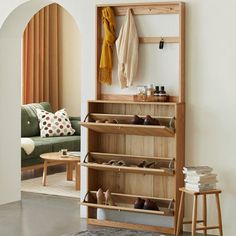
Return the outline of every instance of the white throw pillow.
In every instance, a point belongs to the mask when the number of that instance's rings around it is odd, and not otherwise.
[[[72,127],[67,113],[64,108],[58,111],[54,114],[40,109],[36,109],[38,118],[39,120],[40,133],[41,137],[66,136],[71,135],[73,135],[75,131]]]

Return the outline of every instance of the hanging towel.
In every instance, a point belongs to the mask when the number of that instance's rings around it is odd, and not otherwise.
[[[125,21],[122,26],[117,40],[116,42],[116,46],[118,59],[118,78],[120,82],[121,88],[130,87],[135,76],[137,71],[138,61],[138,47],[139,41],[137,32],[133,16],[130,9],[128,9],[126,16]]]
[[[23,148],[27,155],[29,155],[34,151],[35,145],[34,141],[32,139],[28,138],[21,138],[21,148]]]
[[[112,69],[113,65],[112,61],[113,57],[113,46],[116,38],[115,35],[115,16],[113,10],[109,7],[107,7],[102,10],[102,20],[104,28],[104,38],[102,46],[102,51],[100,60],[99,75],[99,81],[106,84],[111,85],[112,81]]]

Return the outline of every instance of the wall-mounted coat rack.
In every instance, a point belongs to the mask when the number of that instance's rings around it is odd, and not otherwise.
[[[183,102],[185,101],[185,23],[185,4],[182,2],[160,2],[158,3],[148,3],[126,4],[113,4],[97,5],[97,23],[96,27],[97,45],[96,49],[97,61],[97,70],[96,78],[98,78],[99,62],[100,62],[102,35],[101,12],[102,8],[108,6],[112,7],[114,11],[116,16],[121,16],[125,15],[128,9],[132,9],[132,13],[135,15],[147,15],[178,14],[179,28],[179,36],[172,36],[158,35],[154,37],[145,36],[139,37],[139,44],[159,44],[162,38],[164,39],[164,43],[179,44],[179,89],[177,97],[170,97],[170,101]],[[101,85],[98,81],[97,86],[97,99],[119,99],[119,95],[103,94],[101,90]],[[122,98],[126,98],[128,100],[132,100],[131,96],[122,95]]]

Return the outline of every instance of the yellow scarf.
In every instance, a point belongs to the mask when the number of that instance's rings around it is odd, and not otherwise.
[[[102,46],[102,50],[101,54],[99,72],[99,81],[102,83],[106,84],[111,85],[112,81],[112,69],[113,65],[112,61],[113,55],[113,46],[116,38],[115,35],[115,16],[113,10],[109,7],[107,7],[102,10],[102,19],[104,30],[104,38]]]

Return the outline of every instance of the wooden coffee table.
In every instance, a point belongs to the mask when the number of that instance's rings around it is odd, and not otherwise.
[[[48,163],[57,162],[59,163],[57,164],[65,163],[67,166],[67,179],[68,181],[72,181],[73,179],[73,167],[75,164],[76,174],[76,181],[75,188],[76,190],[80,190],[80,157],[76,156],[72,156],[68,155],[66,156],[62,156],[61,153],[57,152],[51,152],[53,153],[49,153],[41,154],[40,156],[44,161],[44,166],[42,182],[43,186],[46,186],[46,180]]]

